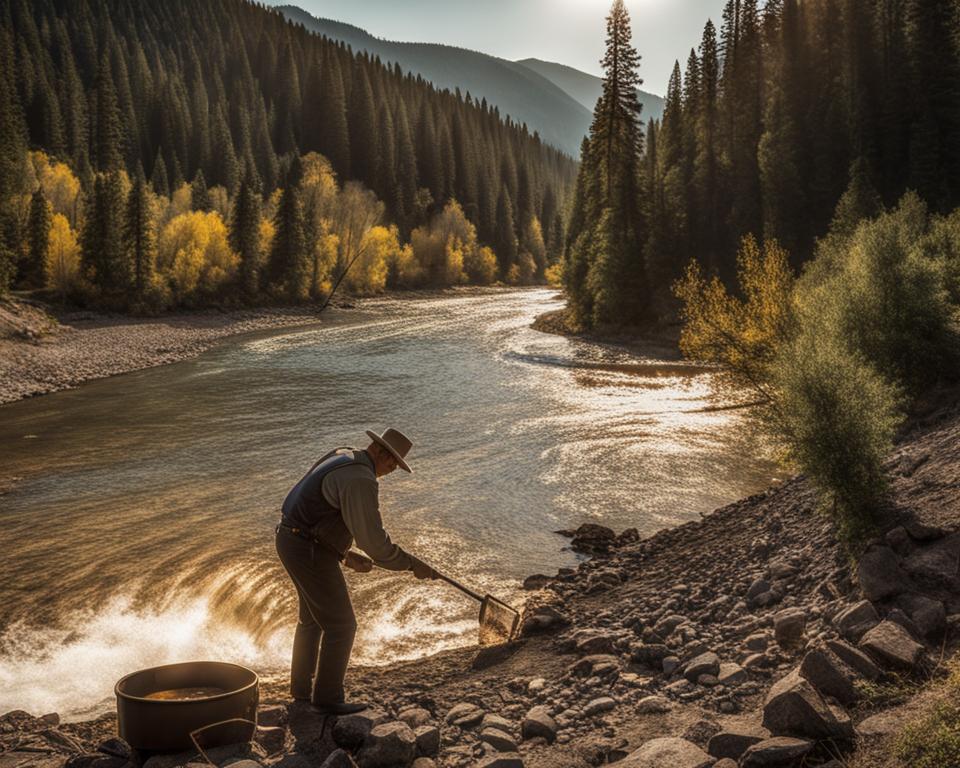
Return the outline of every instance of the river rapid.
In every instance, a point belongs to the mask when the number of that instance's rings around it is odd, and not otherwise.
[[[338,445],[366,446],[365,430],[397,426],[414,440],[411,475],[398,471],[381,480],[381,504],[386,528],[401,546],[479,590],[522,604],[522,578],[578,562],[556,530],[591,521],[648,535],[768,486],[776,471],[745,430],[741,412],[711,409],[711,375],[699,368],[531,330],[534,316],[561,306],[551,290],[533,289],[372,301],[337,322],[236,338],[193,360],[112,378],[0,408],[0,474],[23,478],[0,501],[0,712],[16,708],[79,719],[110,709],[113,683],[124,674],[146,666],[202,658],[243,662],[268,675],[282,675],[287,666],[296,614],[295,593],[275,556],[273,527],[286,492],[321,454]],[[353,664],[384,664],[476,642],[476,605],[448,585],[377,570],[348,576],[359,621]]]

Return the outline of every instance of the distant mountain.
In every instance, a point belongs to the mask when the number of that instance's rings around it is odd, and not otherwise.
[[[516,62],[548,79],[579,102],[592,113],[602,90],[602,79],[568,66],[532,58]],[[659,120],[662,116],[664,105],[664,98],[638,89],[639,98],[643,108],[641,115],[644,121],[652,118]]]
[[[542,139],[578,159],[581,140],[590,127],[593,105],[587,107],[548,77],[523,64],[460,48],[438,44],[397,42],[379,39],[360,28],[333,20],[317,18],[297,6],[279,6],[279,10],[291,21],[303,25],[306,29],[347,44],[355,51],[365,51],[380,58],[383,64],[397,62],[404,71],[419,74],[439,88],[459,89],[477,99],[484,98],[518,123],[525,123],[530,131],[537,131]]]

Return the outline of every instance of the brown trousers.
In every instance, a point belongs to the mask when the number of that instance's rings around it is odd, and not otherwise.
[[[291,666],[291,694],[296,699],[309,700],[318,706],[344,701],[344,679],[357,627],[356,620],[338,557],[332,550],[303,538],[279,527],[276,538],[276,549],[281,562],[295,585],[299,600],[299,618],[295,633]]]

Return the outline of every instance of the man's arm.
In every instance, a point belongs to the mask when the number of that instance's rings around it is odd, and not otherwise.
[[[399,546],[393,543],[384,529],[379,509],[378,485],[376,479],[356,478],[350,480],[343,489],[341,497],[341,514],[358,547],[362,550],[378,565],[384,568],[398,571],[411,570],[414,561]]]

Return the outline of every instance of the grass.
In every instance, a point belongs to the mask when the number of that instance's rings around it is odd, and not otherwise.
[[[934,701],[915,719],[907,723],[893,743],[893,753],[901,763],[912,768],[947,768],[960,766],[960,661],[954,659],[949,666],[950,673]]]

